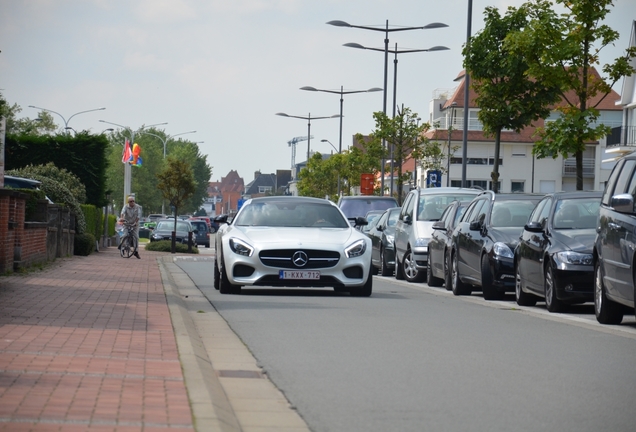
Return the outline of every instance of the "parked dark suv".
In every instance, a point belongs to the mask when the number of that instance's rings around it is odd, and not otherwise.
[[[635,288],[636,212],[634,206],[636,191],[636,153],[622,158],[614,168],[607,183],[601,201],[596,239],[593,252],[594,260],[594,299],[596,319],[604,324],[620,324],[625,313],[634,312],[635,302]]]

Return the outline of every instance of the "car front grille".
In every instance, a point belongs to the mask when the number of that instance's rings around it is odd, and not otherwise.
[[[296,249],[286,249],[282,250],[265,250],[258,253],[262,264],[270,267],[294,269],[316,269],[333,267],[339,262],[340,254],[335,251],[314,250]],[[303,252],[307,258],[307,263],[303,266],[297,266],[294,262],[294,255],[298,252]]]

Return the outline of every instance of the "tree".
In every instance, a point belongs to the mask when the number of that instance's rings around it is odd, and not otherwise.
[[[560,153],[565,158],[573,154],[576,160],[576,190],[583,190],[583,153],[586,143],[597,141],[610,132],[610,128],[596,123],[600,113],[596,108],[611,91],[612,87],[618,80],[635,72],[629,61],[636,56],[636,47],[626,48],[625,55],[616,59],[610,64],[603,65],[602,70],[606,78],[601,77],[598,70],[600,50],[618,40],[619,34],[608,26],[601,23],[609,12],[609,7],[613,5],[613,0],[554,0],[565,8],[566,13],[557,14],[552,1],[536,0],[522,6],[530,18],[526,28],[511,33],[506,40],[513,53],[523,56],[528,65],[527,77],[548,86],[557,88],[562,101],[555,109],[561,114],[558,119],[537,130],[538,141],[532,151],[540,158],[551,156],[555,159]]]
[[[505,42],[508,35],[512,32],[523,30],[527,25],[526,10],[509,7],[505,16],[501,16],[497,8],[488,6],[484,12],[485,27],[477,34],[469,39],[463,50],[465,68],[472,81],[472,87],[477,94],[475,101],[479,108],[478,117],[483,126],[484,135],[495,137],[494,165],[491,175],[493,191],[498,192],[501,131],[506,129],[518,132],[538,119],[547,117],[550,112],[550,105],[558,101],[559,96],[556,88],[544,85],[543,81],[528,79],[526,75],[529,68],[526,58],[510,51]]]
[[[26,118],[18,119],[17,116],[23,109],[17,104],[9,105],[0,92],[0,117],[6,117],[6,133],[18,135],[25,134],[42,135],[51,133],[57,130],[57,126],[55,123],[51,114],[45,111],[40,111],[38,119],[32,119]]]
[[[392,154],[397,172],[397,199],[399,204],[402,205],[403,197],[403,188],[404,184],[408,179],[411,173],[403,174],[402,169],[404,162],[412,158],[412,153],[420,151],[421,147],[424,142],[422,131],[430,127],[426,124],[421,126],[418,123],[418,114],[411,111],[410,108],[402,106],[398,113],[394,118],[390,118],[382,112],[373,113],[376,124],[376,128],[372,135],[374,140],[386,140],[388,144],[393,146]]]
[[[176,252],[175,236],[177,224],[177,216],[179,213],[179,209],[183,207],[187,200],[195,193],[197,185],[192,170],[191,166],[188,162],[169,156],[167,160],[167,165],[164,170],[157,174],[158,183],[157,188],[161,191],[162,195],[170,204],[174,209],[174,226],[172,242],[172,253]]]

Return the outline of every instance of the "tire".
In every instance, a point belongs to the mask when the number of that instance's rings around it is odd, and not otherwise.
[[[241,290],[241,287],[230,283],[226,273],[225,266],[220,271],[220,277],[219,290],[221,294],[240,294]]]
[[[441,287],[444,283],[444,279],[433,276],[431,261],[431,256],[429,252],[427,260],[427,274],[426,278],[427,284],[431,287]]]
[[[402,264],[402,267],[405,280],[412,283],[420,282],[424,281],[425,276],[426,276],[424,272],[416,269],[416,265],[411,248],[407,250],[404,256],[404,260]]]
[[[453,254],[451,261],[451,271],[452,291],[455,296],[468,295],[472,294],[472,289],[469,285],[462,282],[459,276],[458,267],[458,261],[457,254]]]
[[[391,276],[393,275],[393,271],[389,269],[386,260],[385,251],[384,253],[384,248],[381,248],[380,253],[380,272],[379,270],[380,275],[385,276]]]
[[[556,287],[552,267],[548,264],[544,272],[544,289],[545,301],[547,310],[552,313],[556,313],[561,312],[565,309],[565,305],[557,298],[556,291]]]
[[[484,253],[481,260],[481,276],[482,292],[484,300],[500,300],[504,298],[504,293],[497,290],[493,284],[493,276],[490,268],[488,256]]]
[[[135,250],[134,247],[133,241],[131,237],[127,235],[127,236],[122,239],[122,241],[120,251],[121,256],[125,258],[129,258],[133,255]]]
[[[396,251],[395,264],[395,278],[398,280],[404,280],[405,276],[403,270],[402,265],[399,260]]]
[[[594,283],[594,306],[596,318],[599,323],[604,324],[616,325],[621,323],[623,318],[623,306],[610,300],[606,296],[605,289],[602,276],[602,272],[598,258],[595,266]]]
[[[356,287],[350,288],[350,295],[353,297],[368,297],[372,295],[373,277],[370,270],[367,280],[364,285]]]
[[[523,289],[519,268],[516,262],[515,269],[515,293],[516,303],[520,306],[535,306],[537,302],[537,297],[531,294],[524,292]]]
[[[448,261],[448,254],[446,250],[444,253],[444,267],[445,283],[445,287],[447,291],[451,291],[452,289],[452,283],[451,270]]]
[[[214,275],[213,280],[214,288],[217,290],[219,290],[220,284],[220,272],[218,268],[218,264],[217,259],[215,259],[214,270]]]

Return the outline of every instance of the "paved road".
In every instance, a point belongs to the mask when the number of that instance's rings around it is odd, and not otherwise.
[[[506,430],[527,431],[559,430],[594,431],[602,430],[631,431],[634,423],[631,412],[636,395],[634,360],[636,356],[636,323],[629,321],[620,326],[600,326],[587,306],[576,315],[550,314],[542,307],[520,308],[513,301],[486,302],[477,295],[459,299],[443,289],[376,277],[373,296],[367,300],[329,291],[244,289],[241,296],[221,295],[212,288],[212,261],[184,261],[177,263],[187,273],[252,352],[259,364],[314,431]]]

